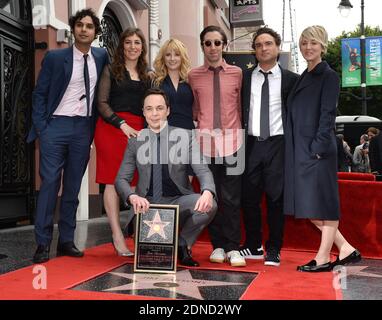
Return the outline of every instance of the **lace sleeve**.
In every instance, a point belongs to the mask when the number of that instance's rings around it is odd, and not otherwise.
[[[110,66],[106,66],[103,71],[100,79],[98,91],[98,111],[105,121],[111,124],[117,128],[119,128],[121,124],[122,119],[117,116],[114,112],[110,106],[109,101],[109,97],[111,86],[111,81]]]

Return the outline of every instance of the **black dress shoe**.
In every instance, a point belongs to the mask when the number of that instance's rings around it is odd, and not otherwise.
[[[33,262],[37,264],[47,262],[49,259],[49,254],[50,248],[49,246],[39,245],[38,246],[33,258]]]
[[[179,246],[178,249],[178,254],[179,262],[181,265],[194,267],[198,267],[199,265],[199,263],[192,258],[190,250],[186,247],[188,246]]]
[[[57,257],[62,256],[79,257],[83,257],[84,255],[84,253],[78,250],[74,244],[73,242],[66,242],[68,243],[58,244],[57,249]]]
[[[355,263],[361,261],[362,258],[360,253],[356,248],[351,254],[344,258],[340,260],[338,255],[336,262],[335,260],[334,265],[335,266],[341,265],[345,265],[351,263]]]
[[[316,260],[311,260],[310,262],[304,265],[300,266],[297,267],[297,271],[306,272],[324,272],[331,271],[333,268],[333,264],[330,262],[324,264],[318,265],[317,264]]]

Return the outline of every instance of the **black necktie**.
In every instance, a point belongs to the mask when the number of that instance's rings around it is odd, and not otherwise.
[[[213,85],[213,129],[221,128],[221,123],[220,102],[220,80],[219,73],[222,69],[222,66],[216,67],[218,68],[209,67],[209,71],[210,70],[214,72]]]
[[[84,60],[84,75],[85,89],[87,108],[87,116],[89,116],[90,106],[90,82],[88,64],[87,62],[88,54],[84,54],[83,56]]]
[[[264,76],[264,82],[262,86],[261,97],[260,121],[260,137],[264,139],[267,139],[270,135],[269,114],[269,88],[268,75],[272,73],[270,72],[263,72],[261,69],[260,71]]]
[[[157,138],[156,149],[156,162],[155,160],[152,167],[153,171],[153,203],[159,203],[162,197],[162,166],[160,160],[160,141],[159,134]],[[155,142],[154,144],[154,149],[155,147]]]

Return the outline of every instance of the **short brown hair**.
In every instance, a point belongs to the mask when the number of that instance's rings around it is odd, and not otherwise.
[[[144,104],[144,102],[147,97],[151,95],[161,95],[164,99],[165,103],[167,107],[170,107],[169,100],[166,94],[162,89],[155,87],[151,88],[149,88],[145,93],[142,100],[142,107]]]
[[[223,29],[221,27],[213,25],[210,25],[203,29],[201,33],[200,34],[200,42],[202,47],[203,45],[205,35],[209,32],[219,32],[222,37],[223,44],[226,46],[228,41],[227,36]]]

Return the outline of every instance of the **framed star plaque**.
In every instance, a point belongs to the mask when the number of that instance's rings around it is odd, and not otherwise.
[[[147,213],[137,214],[136,225],[134,272],[167,273],[176,273],[178,240],[178,231],[179,209],[179,205],[163,205],[151,204]]]

